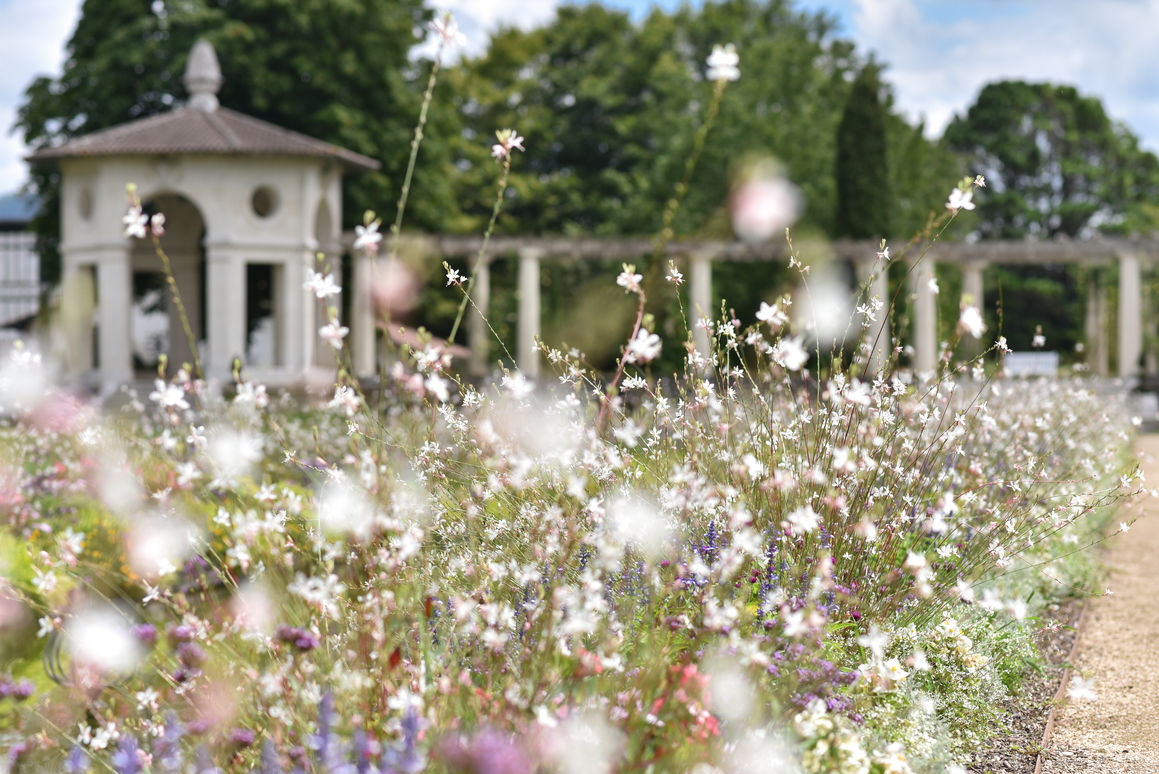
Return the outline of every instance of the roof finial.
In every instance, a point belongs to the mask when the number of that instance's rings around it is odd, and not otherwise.
[[[213,112],[219,105],[217,94],[223,80],[215,52],[209,41],[203,38],[198,40],[192,49],[184,76],[184,82],[190,95],[190,106],[198,110]]]

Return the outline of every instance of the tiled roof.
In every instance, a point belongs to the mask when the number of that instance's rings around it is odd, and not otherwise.
[[[188,154],[262,155],[279,155],[333,158],[355,170],[376,170],[381,165],[374,159],[222,107],[210,111],[184,107],[165,113],[124,124],[77,138],[57,147],[43,149],[27,157],[33,161],[90,156]]]

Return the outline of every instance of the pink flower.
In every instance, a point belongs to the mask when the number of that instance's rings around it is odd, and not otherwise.
[[[772,164],[767,162],[757,165],[754,177],[738,186],[731,195],[729,206],[733,229],[739,238],[748,242],[760,242],[784,234],[784,229],[793,223],[800,211],[800,197],[796,187],[772,170]]]

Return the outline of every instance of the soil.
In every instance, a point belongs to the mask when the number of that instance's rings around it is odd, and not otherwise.
[[[1051,709],[1078,633],[1076,629],[1083,602],[1072,600],[1061,604],[1053,605],[1045,612],[1036,643],[1044,666],[1041,671],[1032,671],[1025,679],[1019,690],[1004,702],[1009,728],[1008,732],[992,740],[987,748],[979,752],[968,771],[978,774],[1034,774]]]

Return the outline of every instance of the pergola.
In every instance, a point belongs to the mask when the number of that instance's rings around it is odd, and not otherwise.
[[[1145,308],[1142,281],[1142,269],[1159,255],[1159,240],[1151,236],[1074,240],[935,243],[924,251],[919,244],[907,252],[913,269],[907,291],[913,305],[910,334],[915,372],[933,371],[938,355],[936,300],[927,280],[938,263],[961,267],[963,301],[980,306],[983,298],[983,271],[989,265],[1039,265],[1050,264],[1119,265],[1116,318],[1117,374],[1122,377],[1137,376],[1144,349]],[[538,374],[539,358],[535,343],[540,334],[540,261],[554,259],[633,260],[654,254],[657,245],[650,239],[547,237],[499,237],[490,239],[487,259],[471,269],[475,275],[475,306],[484,311],[489,306],[491,256],[518,255],[518,321],[516,359],[521,370],[530,375]],[[688,275],[688,306],[693,319],[714,314],[720,305],[712,290],[712,266],[719,261],[769,262],[789,260],[784,241],[757,244],[711,241],[677,241],[665,245],[660,254],[683,262]],[[879,245],[870,242],[838,241],[801,246],[807,264],[814,259],[850,262],[862,282],[871,282],[869,293],[889,302],[888,280],[875,256]],[[1092,373],[1106,376],[1110,350],[1107,287],[1088,288],[1085,325],[1087,344],[1086,358]],[[478,254],[480,237],[434,237],[432,248],[439,256],[465,258]],[[488,357],[487,332],[477,315],[468,330],[475,371],[485,368]],[[693,340],[703,352],[708,348],[707,333],[696,327]],[[352,329],[368,329],[375,323],[355,316]],[[885,361],[883,347],[875,351],[874,366],[880,368]],[[890,341],[889,319],[884,318],[882,341]],[[360,361],[370,363],[368,351]]]

